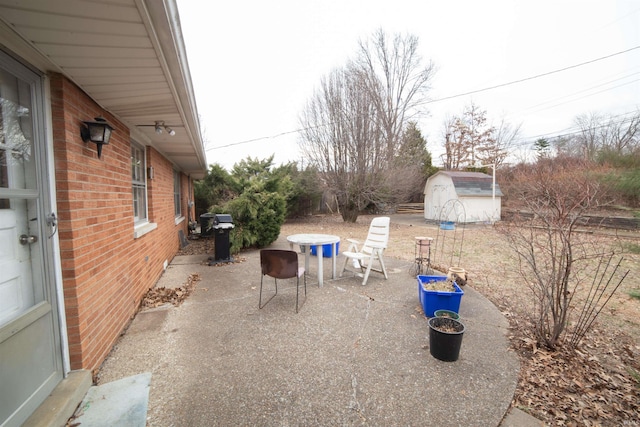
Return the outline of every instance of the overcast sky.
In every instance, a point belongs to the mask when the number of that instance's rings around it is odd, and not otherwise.
[[[571,131],[576,115],[594,112],[621,115],[637,111],[640,105],[640,0],[539,0],[535,1],[419,0],[330,0],[252,0],[242,1],[178,0],[180,19],[202,126],[208,163],[218,163],[228,169],[247,156],[263,159],[275,153],[275,164],[302,160],[297,146],[300,113],[323,77],[355,56],[358,40],[369,38],[379,27],[388,34],[409,33],[419,37],[419,51],[424,61],[432,60],[437,69],[430,93],[431,103],[425,106],[430,116],[419,120],[418,124],[437,165],[442,149],[443,120],[448,115],[461,115],[464,108],[472,102],[487,112],[489,119],[496,124],[503,119],[515,125],[522,124],[522,137],[531,142],[542,136],[549,137]],[[484,89],[524,79],[528,80],[489,90]],[[528,79],[570,67],[564,71]]]

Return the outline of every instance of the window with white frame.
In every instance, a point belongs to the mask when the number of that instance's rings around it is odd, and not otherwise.
[[[132,182],[132,186],[134,210],[134,220],[136,225],[143,223],[148,221],[147,210],[146,172],[145,149],[146,148],[133,142],[131,144],[131,160]]]
[[[181,205],[181,185],[180,172],[174,169],[173,171],[174,193],[174,203],[175,217],[178,218],[182,216]]]

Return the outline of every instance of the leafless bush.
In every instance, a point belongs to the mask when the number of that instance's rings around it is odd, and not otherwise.
[[[519,215],[499,227],[517,257],[520,273],[524,282],[531,291],[535,308],[534,317],[535,333],[540,343],[551,349],[555,349],[559,345],[569,321],[569,315],[575,303],[574,296],[583,283],[597,283],[596,292],[589,292],[586,298],[581,299],[583,318],[579,320],[577,331],[572,339],[572,345],[576,345],[579,340],[588,330],[608,298],[602,299],[602,295],[614,293],[621,282],[616,285],[611,276],[605,277],[606,269],[600,270],[601,265],[610,263],[614,253],[594,240],[593,235],[578,232],[577,227],[582,217],[590,210],[598,206],[600,197],[596,166],[576,159],[558,158],[539,160],[537,164],[521,168],[513,175],[510,187],[514,197],[520,200],[526,215]]]

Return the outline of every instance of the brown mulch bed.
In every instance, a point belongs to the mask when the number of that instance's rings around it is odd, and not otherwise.
[[[607,426],[640,425],[640,301],[629,294],[640,290],[637,278],[640,274],[640,255],[626,253],[623,268],[631,271],[629,276],[600,315],[593,329],[588,333],[575,351],[564,347],[554,352],[538,347],[532,333],[531,306],[531,292],[521,284],[515,260],[500,234],[491,226],[473,226],[457,231],[455,241],[447,240],[437,227],[417,227],[392,222],[389,246],[384,256],[410,261],[414,260],[416,235],[434,237],[432,260],[441,269],[448,265],[456,265],[459,257],[461,266],[466,268],[468,284],[492,301],[509,320],[511,328],[509,337],[512,347],[522,361],[518,386],[512,404],[550,425],[589,426]],[[287,222],[281,229],[282,235],[310,232],[337,234],[343,241],[347,238],[365,239],[371,216],[360,216],[355,224],[344,223],[337,215],[316,215]],[[588,231],[608,245],[615,239],[638,245],[640,234],[628,233],[623,236],[592,229]],[[213,253],[212,239],[193,240],[180,254]]]

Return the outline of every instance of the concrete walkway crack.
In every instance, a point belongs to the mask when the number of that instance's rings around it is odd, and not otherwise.
[[[355,410],[356,412],[363,421],[366,420],[362,408],[358,399],[358,385],[356,373],[356,369],[357,365],[356,361],[358,348],[364,331],[368,324],[369,317],[372,299],[365,295],[359,295],[367,300],[367,304],[364,318],[361,327],[353,344],[352,357],[352,368],[351,377],[352,395],[349,408]]]

